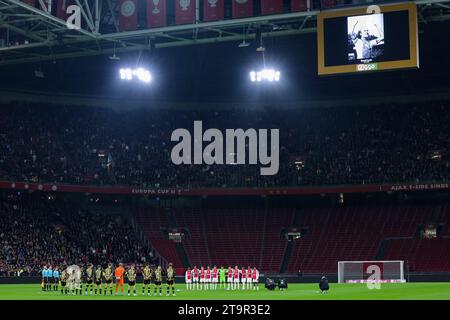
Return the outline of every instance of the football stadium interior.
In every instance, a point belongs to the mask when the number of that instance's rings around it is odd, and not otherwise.
[[[151,299],[147,295],[175,295],[177,299],[450,299],[450,0],[393,1],[345,0],[0,0],[0,299],[114,299],[124,281],[130,299]],[[322,289],[322,280],[330,281],[330,289]],[[270,291],[270,279],[280,288]]]

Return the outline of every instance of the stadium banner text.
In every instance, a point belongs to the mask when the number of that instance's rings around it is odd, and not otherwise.
[[[29,191],[58,192],[88,193],[101,194],[121,194],[167,196],[224,196],[247,195],[302,195],[352,193],[396,192],[407,191],[450,190],[450,182],[446,183],[395,184],[335,186],[309,187],[261,188],[208,188],[204,189],[172,188],[146,188],[123,186],[103,186],[81,185],[40,183],[0,181],[0,189],[8,190]]]

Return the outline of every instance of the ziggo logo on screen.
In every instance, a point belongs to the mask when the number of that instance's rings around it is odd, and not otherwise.
[[[373,64],[373,63],[371,64],[361,64],[357,65],[357,71],[370,71],[377,70],[378,68],[378,64]]]

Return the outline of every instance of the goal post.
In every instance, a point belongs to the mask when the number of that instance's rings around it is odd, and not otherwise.
[[[388,261],[338,261],[338,283],[366,283],[370,282],[391,283],[397,283],[406,282],[404,276],[404,261],[398,260],[392,260]]]

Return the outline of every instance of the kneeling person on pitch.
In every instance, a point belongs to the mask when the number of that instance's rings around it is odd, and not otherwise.
[[[322,294],[327,293],[329,289],[329,286],[328,279],[324,276],[323,275],[319,283],[319,287],[321,291]]]

